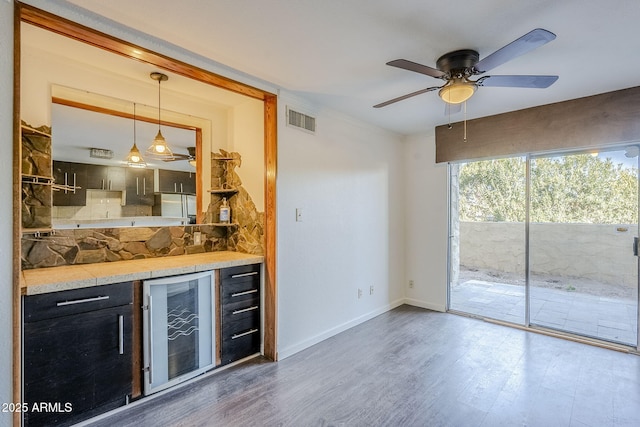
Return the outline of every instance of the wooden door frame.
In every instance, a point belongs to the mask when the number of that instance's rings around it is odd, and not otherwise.
[[[19,134],[20,122],[20,23],[25,22],[128,58],[150,64],[177,74],[262,101],[264,105],[264,129],[265,225],[264,332],[264,355],[274,361],[278,360],[277,345],[277,297],[276,274],[276,183],[277,161],[277,96],[272,93],[259,89],[152,51],[26,4],[16,2],[14,24],[14,152],[13,160],[14,176],[14,190],[13,194],[14,212],[13,226],[14,232],[13,280],[14,284],[14,401],[20,402],[21,367],[20,356],[20,298],[21,208],[20,186],[21,160],[21,143]]]

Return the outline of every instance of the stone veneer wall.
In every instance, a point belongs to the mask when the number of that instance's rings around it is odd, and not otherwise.
[[[220,150],[220,153],[212,153],[212,179],[211,188],[239,189],[236,194],[213,195],[206,216],[206,222],[217,222],[219,217],[219,209],[222,203],[222,197],[227,197],[231,211],[231,222],[238,226],[228,228],[228,240],[229,250],[258,255],[264,255],[264,212],[259,212],[249,194],[242,186],[242,181],[234,169],[241,166],[241,157],[239,153]]]
[[[218,227],[206,225],[190,225],[188,226],[154,227],[130,227],[99,229],[80,229],[56,230],[52,233],[41,236],[30,234],[24,235],[22,241],[22,270],[67,265],[96,263],[210,252],[227,250],[228,246],[226,232]],[[194,232],[201,232],[201,244],[194,245]]]
[[[22,174],[46,177],[52,177],[51,138],[51,129],[45,125],[34,129],[38,132],[28,130],[24,127],[32,128],[22,121]],[[51,226],[52,192],[51,185],[25,183],[21,184],[22,198],[22,228],[47,228]]]
[[[212,176],[212,188],[222,185],[226,188],[236,188],[238,192],[229,197],[233,226],[223,227],[208,224],[164,227],[131,227],[96,229],[75,229],[55,230],[50,233],[24,233],[22,239],[22,270],[67,265],[96,263],[200,253],[229,250],[258,255],[264,255],[264,212],[258,212],[250,196],[241,185],[241,180],[233,169],[240,166],[241,160],[239,153],[222,152],[213,156],[228,158],[233,160],[213,161]],[[206,216],[206,222],[216,222],[222,197],[213,197]],[[201,244],[194,245],[194,232],[201,232]]]

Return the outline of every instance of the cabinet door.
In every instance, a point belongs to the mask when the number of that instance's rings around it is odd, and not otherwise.
[[[187,172],[183,172],[183,180],[182,178],[183,191],[184,193],[195,194],[196,194],[196,181],[195,179],[196,175],[195,173]]]
[[[154,181],[153,170],[128,168],[126,171],[126,205],[140,205],[153,206],[154,202],[154,194],[153,190],[154,186]]]
[[[24,324],[24,401],[29,404],[30,411],[25,414],[25,425],[70,425],[125,404],[132,390],[132,305],[125,305]],[[41,402],[57,404],[59,411],[47,411],[39,412],[31,410],[34,404]]]
[[[126,186],[126,168],[120,167],[109,167],[107,173],[107,189],[111,191],[121,191],[125,190]]]
[[[56,184],[78,187],[70,190],[68,189],[53,191],[53,202],[54,206],[86,206],[87,174],[87,164],[58,161],[53,161],[53,175]]]
[[[196,191],[195,186],[195,173],[180,171],[163,170],[161,169],[158,174],[159,180],[159,191],[167,193],[182,193],[195,194]]]
[[[115,191],[121,191],[125,190],[125,168],[119,167],[114,167],[99,165],[87,165],[87,188],[92,189]]]

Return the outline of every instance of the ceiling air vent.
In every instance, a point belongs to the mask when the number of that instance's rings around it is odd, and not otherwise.
[[[309,133],[315,134],[316,124],[316,120],[315,118],[291,109],[287,107],[287,124]]]

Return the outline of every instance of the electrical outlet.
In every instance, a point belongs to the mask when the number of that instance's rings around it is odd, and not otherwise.
[[[414,288],[414,282],[413,280],[409,280],[409,288]]]
[[[363,293],[362,289],[358,289],[358,299],[360,299],[362,297]]]
[[[374,291],[374,287],[372,284],[370,287],[370,295],[373,295]]]
[[[201,232],[194,232],[193,235],[194,245],[201,245]]]

